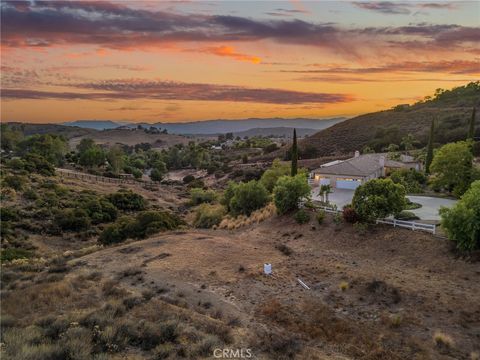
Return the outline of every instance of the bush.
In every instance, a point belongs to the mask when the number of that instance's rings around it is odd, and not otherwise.
[[[131,211],[135,211],[144,210],[147,203],[145,199],[139,194],[134,193],[130,190],[120,190],[115,193],[110,194],[105,197],[111,203],[117,208],[121,210]]]
[[[346,223],[355,223],[359,221],[359,219],[358,215],[353,207],[347,206],[343,208],[343,217]]]
[[[194,206],[197,205],[204,203],[211,203],[215,201],[217,196],[216,195],[215,191],[211,190],[204,190],[200,188],[194,188],[190,190],[190,195],[191,197],[190,204]]]
[[[51,176],[55,175],[55,168],[53,164],[43,157],[37,154],[32,153],[24,156],[24,166],[25,170],[29,171],[30,173],[35,172],[45,176]]]
[[[248,216],[254,211],[265,206],[269,200],[269,196],[268,192],[260,182],[253,180],[246,183],[241,183],[235,186],[233,196],[230,200],[229,205],[229,209],[234,215],[238,215],[242,214]]]
[[[76,231],[87,230],[90,225],[90,219],[87,214],[85,210],[81,209],[68,209],[60,211],[56,216],[55,219],[56,224],[63,230],[68,231]]]
[[[28,200],[36,200],[38,199],[38,195],[36,191],[30,188],[25,191],[24,190],[23,196]]]
[[[265,171],[261,177],[260,181],[265,187],[269,192],[272,192],[279,178],[283,176],[289,175],[291,170],[289,164],[281,164],[279,160],[275,159],[272,164],[271,168]]]
[[[310,195],[311,190],[306,177],[304,174],[299,174],[293,177],[287,176],[283,176],[279,178],[273,191],[274,201],[275,204],[279,213],[282,214],[298,209],[299,202]]]
[[[295,213],[294,218],[298,224],[304,224],[309,222],[310,220],[310,214],[306,211],[303,209],[301,209]]]
[[[417,220],[420,218],[412,212],[404,210],[395,216],[396,219],[401,220],[409,221],[412,220]]]
[[[383,218],[400,213],[405,208],[405,189],[402,185],[393,183],[393,181],[389,179],[373,179],[360,186],[356,190],[351,204],[358,215],[361,221],[372,222],[379,218]]]
[[[324,210],[319,210],[316,216],[317,221],[320,226],[323,222],[325,218],[326,214]]]
[[[19,191],[23,189],[27,182],[27,180],[24,176],[16,175],[7,175],[3,180],[4,185],[5,185],[17,191]]]
[[[128,238],[141,239],[161,231],[175,229],[183,223],[176,215],[167,212],[157,211],[145,211],[138,214],[135,218],[129,217],[123,217],[117,220],[117,222],[106,227],[100,235],[99,242],[106,245],[125,241]]]
[[[105,199],[99,199],[101,200],[94,199],[90,199],[84,206],[84,208],[94,224],[96,224],[113,221],[117,218],[118,212],[117,208],[110,202]]]
[[[390,175],[391,180],[395,183],[403,185],[405,188],[407,193],[421,193],[426,182],[426,178],[424,174],[414,169],[407,169],[400,169],[393,171]]]
[[[445,230],[449,238],[456,243],[456,247],[463,251],[471,251],[480,248],[480,180],[473,182],[470,188],[452,208],[441,208],[440,212],[442,220],[442,226]]]
[[[194,224],[195,227],[200,228],[210,228],[216,225],[219,225],[222,219],[226,212],[224,206],[220,205],[201,204],[196,210]]]
[[[444,189],[453,192],[458,197],[462,195],[468,189],[472,179],[472,163],[473,159],[472,148],[472,143],[468,141],[460,141],[453,143],[448,143],[437,150],[433,159],[430,169],[432,175],[432,187],[436,189]]]
[[[23,259],[30,258],[32,255],[30,251],[24,249],[18,248],[8,248],[4,249],[1,249],[0,252],[1,262],[10,261],[18,259]]]
[[[187,184],[193,181],[194,179],[195,181],[195,177],[192,175],[186,175],[183,179],[183,183]]]

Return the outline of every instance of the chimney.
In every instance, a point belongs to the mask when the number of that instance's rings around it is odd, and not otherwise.
[[[355,159],[356,158],[360,156],[360,153],[357,149],[354,154]]]
[[[382,168],[385,167],[385,158],[384,156],[380,156],[379,159],[379,163]]]

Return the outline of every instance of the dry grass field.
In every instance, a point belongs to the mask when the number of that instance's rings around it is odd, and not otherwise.
[[[337,224],[328,216],[320,226],[315,220],[300,226],[290,217],[280,217],[266,210],[256,221],[230,221],[220,230],[198,230],[185,226],[179,230],[161,233],[140,241],[129,241],[116,246],[104,247],[96,245],[95,239],[78,239],[67,233],[57,237],[42,233],[30,239],[38,251],[45,256],[35,261],[18,261],[2,268],[2,327],[4,345],[2,359],[92,359],[143,359],[212,358],[213,350],[219,348],[250,349],[256,359],[474,359],[480,348],[480,264],[455,256],[446,240],[424,233],[378,226],[368,230],[356,228],[349,224]],[[169,186],[147,189],[137,185],[125,185],[148,199],[154,207],[171,209],[181,213],[187,198],[181,187]],[[89,189],[102,194],[118,190],[114,185],[84,182],[80,180],[62,179],[60,184],[76,190]],[[273,264],[273,276],[267,276],[262,273],[264,262]],[[297,282],[301,279],[311,288],[307,291]]]

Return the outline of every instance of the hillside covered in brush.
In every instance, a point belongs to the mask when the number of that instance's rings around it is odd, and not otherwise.
[[[428,133],[432,119],[436,121],[435,141],[440,144],[465,139],[468,127],[468,121],[472,114],[472,108],[480,105],[480,82],[476,81],[450,90],[437,89],[433,97],[428,96],[423,100],[412,105],[399,105],[391,109],[362,115],[343,121],[310,136],[300,142],[300,147],[307,158],[310,153],[315,156],[339,155],[353,152],[368,146],[377,151],[382,151],[390,144],[400,145],[403,137],[411,133],[415,139],[417,148],[426,145],[428,137]],[[480,126],[476,126],[476,136],[480,136]]]

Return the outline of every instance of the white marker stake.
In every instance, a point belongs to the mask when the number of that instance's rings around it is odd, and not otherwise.
[[[269,263],[265,263],[264,266],[264,273],[267,275],[271,275],[272,273],[272,265]]]
[[[311,289],[299,278],[297,279],[301,286],[306,289],[309,290]]]

